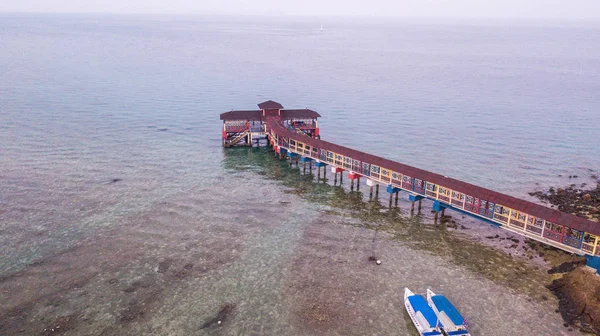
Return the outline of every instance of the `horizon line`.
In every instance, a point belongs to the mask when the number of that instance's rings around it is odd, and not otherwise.
[[[161,13],[153,12],[122,12],[100,11],[59,11],[55,12],[31,11],[0,11],[0,15],[103,15],[126,16],[181,16],[196,17],[200,16],[209,17],[243,17],[247,18],[256,17],[285,18],[355,18],[378,19],[408,19],[453,20],[503,20],[532,21],[536,22],[543,21],[582,22],[596,22],[600,18],[588,17],[583,18],[567,17],[545,17],[541,16],[537,17],[513,16],[451,16],[439,15],[435,16],[415,15],[411,16],[401,15],[385,15],[353,14],[304,14],[282,13],[250,13],[252,14],[238,13],[208,12],[165,12]]]

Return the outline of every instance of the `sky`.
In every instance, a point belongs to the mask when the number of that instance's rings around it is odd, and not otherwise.
[[[0,0],[0,12],[104,13],[183,14],[255,15],[348,16],[366,16],[472,18],[522,18],[578,20],[600,20],[600,0]]]

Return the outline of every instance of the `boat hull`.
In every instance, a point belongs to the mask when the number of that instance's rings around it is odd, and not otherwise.
[[[446,298],[441,295],[437,295],[429,289],[427,291],[427,302],[438,318],[440,322],[442,330],[446,336],[470,336],[463,318],[456,309]],[[453,316],[456,320],[454,321],[446,314],[445,310],[453,310],[454,313],[448,312],[451,314],[458,314]],[[446,306],[444,307],[437,306],[440,301],[444,302]],[[437,296],[438,300],[433,299]]]
[[[440,329],[435,327],[435,322],[432,323],[431,319],[434,318],[433,311],[430,312],[426,310],[431,308],[420,305],[421,299],[426,306],[425,299],[421,295],[417,295],[405,288],[404,301],[405,307],[415,327],[421,336],[428,336],[443,335]]]

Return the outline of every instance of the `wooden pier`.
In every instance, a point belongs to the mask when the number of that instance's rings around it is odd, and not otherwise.
[[[232,111],[221,114],[223,122],[223,146],[228,147],[239,145],[252,146],[252,136],[266,137],[267,143],[281,157],[296,162],[301,161],[317,168],[319,175],[322,167],[325,175],[326,166],[330,167],[336,181],[339,173],[340,183],[346,171],[354,189],[354,180],[358,191],[361,179],[369,186],[371,195],[375,186],[377,194],[381,184],[390,195],[390,206],[394,194],[397,202],[398,194],[402,190],[408,193],[414,211],[415,201],[421,209],[421,200],[426,199],[433,201],[433,209],[436,213],[451,209],[486,221],[506,230],[578,255],[586,255],[589,266],[600,272],[600,223],[576,216],[451,178],[325,141],[321,140],[317,120],[320,116],[317,112],[307,109],[285,109],[278,102],[268,101],[257,105],[259,110]]]

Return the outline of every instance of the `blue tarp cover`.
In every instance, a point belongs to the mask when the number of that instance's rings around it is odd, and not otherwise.
[[[437,318],[434,311],[429,306],[424,298],[420,295],[415,295],[407,297],[415,312],[420,311],[426,319],[430,325],[430,327],[435,327],[437,322]],[[426,327],[428,326],[423,326]]]
[[[450,319],[456,326],[460,326],[464,324],[464,319],[461,315],[445,296],[441,295],[432,295],[432,300],[435,305],[440,313],[444,311]]]

